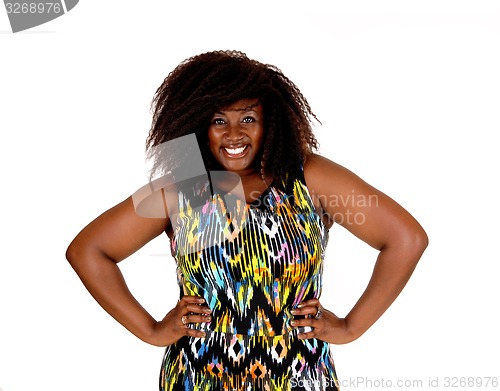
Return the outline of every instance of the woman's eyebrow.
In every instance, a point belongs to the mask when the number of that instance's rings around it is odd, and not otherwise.
[[[259,104],[261,103],[257,102],[244,108],[234,110],[237,111],[244,111],[242,112],[251,111],[256,111],[252,108],[259,106]]]
[[[260,102],[259,104],[258,102],[251,105],[247,106],[243,108],[238,108],[231,110],[226,110],[222,111],[218,110],[214,113],[217,114],[223,114],[226,112],[232,112],[236,111],[243,112],[254,111],[255,113],[254,107],[255,107],[259,106]]]

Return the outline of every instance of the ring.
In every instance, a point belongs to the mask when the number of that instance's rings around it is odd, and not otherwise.
[[[187,316],[185,315],[183,316],[182,316],[181,320],[184,325],[187,325],[189,323],[187,319]]]
[[[321,318],[323,313],[323,308],[320,306],[318,306],[317,309],[317,311],[315,315],[314,316],[315,319],[317,320]]]

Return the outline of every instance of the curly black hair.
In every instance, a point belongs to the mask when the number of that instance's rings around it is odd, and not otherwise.
[[[151,104],[153,115],[153,121],[146,143],[146,148],[150,158],[155,146],[188,134],[195,133],[207,170],[217,169],[218,165],[208,147],[208,129],[212,118],[216,111],[224,109],[240,99],[259,99],[263,106],[265,139],[261,160],[261,174],[273,179],[273,183],[280,184],[297,177],[308,155],[319,146],[312,130],[312,119],[318,121],[309,104],[296,85],[284,75],[277,67],[249,59],[244,53],[237,51],[215,51],[194,56],[183,61],[167,76],[156,92]]]

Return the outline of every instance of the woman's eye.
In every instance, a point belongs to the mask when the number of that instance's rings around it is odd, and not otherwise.
[[[212,124],[217,125],[224,125],[225,123],[225,121],[221,118],[216,118],[212,120]]]
[[[250,123],[255,121],[256,120],[252,117],[245,117],[243,120],[244,123]]]

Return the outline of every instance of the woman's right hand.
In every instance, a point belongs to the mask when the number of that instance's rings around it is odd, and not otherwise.
[[[168,312],[166,316],[160,321],[155,324],[152,334],[150,343],[157,346],[167,346],[172,344],[184,336],[188,336],[202,338],[206,336],[205,332],[190,328],[189,323],[211,322],[211,315],[210,317],[211,310],[204,304],[205,300],[197,296],[183,296],[172,310]]]

